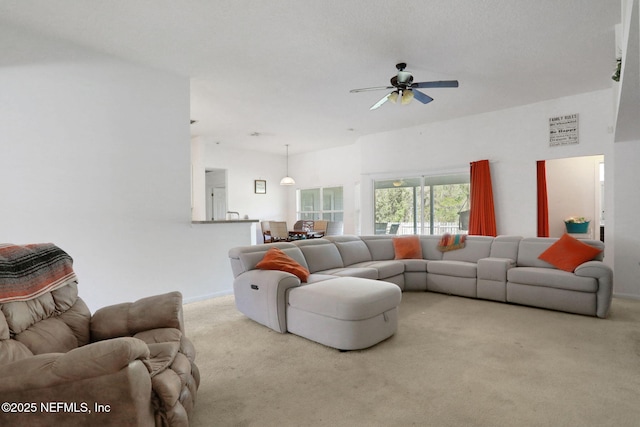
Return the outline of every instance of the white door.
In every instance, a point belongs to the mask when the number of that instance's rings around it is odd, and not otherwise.
[[[211,219],[218,220],[224,220],[226,217],[226,210],[227,212],[226,203],[226,188],[212,188],[212,204],[213,218]]]

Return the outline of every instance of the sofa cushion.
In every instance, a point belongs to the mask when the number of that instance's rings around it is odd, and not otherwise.
[[[309,275],[309,270],[298,263],[292,258],[287,255],[280,249],[274,247],[269,249],[265,254],[262,260],[256,264],[256,268],[260,269],[285,271],[296,275],[302,282],[306,282]]]
[[[359,320],[371,318],[398,306],[401,300],[401,291],[397,286],[385,282],[365,280],[352,277],[342,277],[296,288],[292,288],[289,293],[289,305],[300,310],[338,319],[345,320]]]
[[[405,269],[404,264],[400,261],[391,260],[387,261],[372,261],[360,263],[350,266],[351,267],[372,268],[378,271],[377,278],[379,280],[383,280],[387,278],[393,277],[404,273]]]
[[[371,254],[372,260],[376,261],[385,260],[391,260],[395,257],[395,253],[393,245],[393,239],[386,236],[375,235],[377,236],[362,236],[361,238],[367,246]]]
[[[507,275],[507,279],[509,283],[513,283],[530,285],[593,293],[598,291],[598,280],[591,277],[581,277],[569,272],[551,268],[533,267],[516,267],[508,270]]]
[[[438,250],[438,245],[440,237],[436,235],[424,235],[420,237],[422,253],[422,258],[428,260],[443,260],[443,252]]]
[[[51,292],[54,301],[56,312],[64,312],[68,310],[75,304],[78,299],[78,291],[77,282],[58,288]]]
[[[557,238],[532,237],[528,238],[523,238],[520,242],[518,250],[517,267],[533,267],[556,268],[547,262],[540,259],[539,256],[543,252],[559,239]],[[605,248],[603,242],[594,240],[581,239],[581,242],[602,250]],[[603,259],[603,252],[600,252],[594,259],[600,261]]]
[[[78,347],[79,345],[78,340],[71,329],[58,316],[45,319],[38,322],[19,334],[16,334],[14,338],[25,345],[33,354],[54,353],[65,353]]]
[[[573,272],[580,264],[593,259],[601,252],[601,250],[581,242],[575,238],[565,233],[561,238],[539,255],[539,258],[551,264],[557,268],[569,272]]]
[[[395,255],[395,260],[404,259],[422,259],[422,250],[419,236],[415,235],[409,236],[393,237],[393,243]]]
[[[19,334],[35,324],[54,315],[56,311],[55,302],[51,293],[52,292],[48,292],[40,296],[26,301],[17,301],[0,304],[0,308],[5,316],[10,331],[15,334]]]
[[[460,261],[451,261],[441,260],[439,261],[430,261],[427,265],[427,269],[428,273],[450,276],[470,278],[476,278],[477,272],[477,264],[475,263]]]
[[[405,272],[427,272],[427,266],[430,261],[426,260],[407,259],[405,260],[401,260],[405,267]]]
[[[370,279],[374,280],[378,280],[378,270],[374,268],[366,267],[342,267],[344,268],[339,268],[319,271],[318,273],[329,275],[344,277],[353,277]]]
[[[11,339],[4,339],[0,341],[0,366],[24,359],[28,357],[33,356],[33,353],[23,344],[15,340]]]
[[[463,261],[473,263],[477,263],[478,260],[484,258],[489,257],[492,243],[495,238],[488,236],[467,236],[465,243],[465,247],[460,249],[444,252],[442,256],[442,260],[448,260]]]
[[[344,266],[351,266],[351,265],[372,260],[371,255],[367,246],[361,239],[357,238],[351,241],[334,241],[334,242],[340,253]]]
[[[511,259],[515,261],[517,258],[519,242],[523,239],[519,236],[503,235],[505,236],[497,236],[493,241],[491,245],[490,257],[495,258],[507,258]]]
[[[313,273],[309,275],[309,276],[306,283],[308,284],[315,283],[326,280],[334,279],[335,277],[336,276],[320,273]]]
[[[334,244],[324,239],[307,239],[294,242],[294,243],[301,251],[304,256],[310,273],[323,272],[321,271],[338,268],[343,268],[344,266],[340,253]]]

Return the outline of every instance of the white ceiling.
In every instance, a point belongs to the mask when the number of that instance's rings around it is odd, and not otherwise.
[[[610,87],[615,60],[614,25],[620,22],[620,0],[261,0],[0,0],[0,21],[192,78],[191,99],[192,134],[225,146],[284,153],[284,144],[290,144],[290,154],[354,143],[359,136],[516,106]],[[416,81],[458,79],[461,87],[422,90],[436,100],[426,106],[414,100],[409,106],[386,104],[375,111],[368,108],[388,92],[349,93],[349,89],[387,85],[397,62],[406,62]]]

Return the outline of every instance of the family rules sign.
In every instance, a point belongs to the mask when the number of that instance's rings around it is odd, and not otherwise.
[[[557,146],[573,144],[579,144],[578,133],[578,114],[571,114],[569,115],[565,115],[549,118],[549,146]]]

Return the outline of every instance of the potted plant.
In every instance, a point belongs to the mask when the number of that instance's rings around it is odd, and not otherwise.
[[[590,221],[583,217],[570,217],[564,220],[566,228],[567,233],[587,233],[588,231]]]

